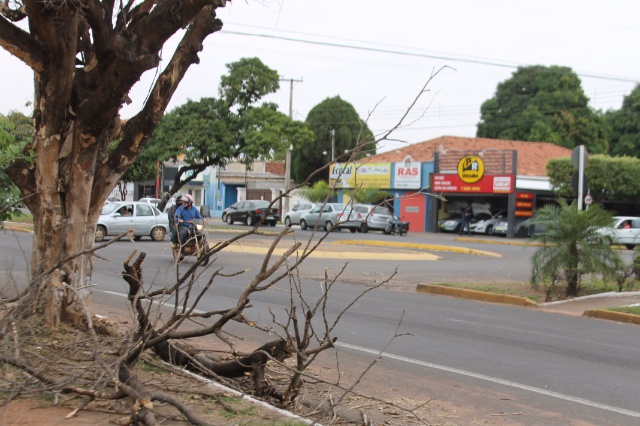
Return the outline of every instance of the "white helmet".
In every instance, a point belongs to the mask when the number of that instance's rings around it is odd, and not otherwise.
[[[193,204],[194,200],[191,194],[186,194],[182,197],[184,202],[184,200],[186,200],[190,203],[188,204]]]

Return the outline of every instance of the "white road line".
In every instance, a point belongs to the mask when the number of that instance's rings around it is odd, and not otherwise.
[[[462,375],[503,385],[528,391],[576,403],[633,417],[640,418],[640,412],[637,412],[607,405],[584,399],[560,393],[534,387],[493,377],[475,373],[459,369],[431,363],[401,356],[385,352],[380,353],[379,351],[345,343],[337,342],[336,345],[354,350],[381,356],[392,359],[408,363]]]

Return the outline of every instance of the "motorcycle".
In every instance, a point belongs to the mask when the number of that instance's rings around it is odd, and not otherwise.
[[[210,251],[206,236],[202,231],[205,222],[201,219],[194,219],[193,222],[194,227],[189,238],[185,244],[181,245],[172,243],[173,258],[179,263],[183,261],[184,257],[192,255],[196,256],[199,260]],[[206,257],[201,266],[207,265],[209,261],[209,257]]]
[[[393,217],[389,219],[389,223],[383,232],[388,235],[391,234],[396,234],[401,236],[405,236],[408,232],[410,222],[404,221],[400,221],[397,216],[393,216]]]

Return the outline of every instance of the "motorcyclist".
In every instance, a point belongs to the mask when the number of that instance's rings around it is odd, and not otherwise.
[[[193,219],[198,219],[202,220],[202,217],[197,209],[193,205],[193,197],[189,194],[185,194],[182,198],[180,207],[178,207],[174,215],[175,223],[180,244],[184,245],[187,241],[192,233],[194,228],[193,223]]]
[[[171,235],[171,239],[174,244],[178,244],[178,233],[177,228],[175,225],[175,214],[178,207],[181,207],[181,201],[183,196],[180,192],[175,195],[175,202],[167,211],[169,223],[169,227]]]

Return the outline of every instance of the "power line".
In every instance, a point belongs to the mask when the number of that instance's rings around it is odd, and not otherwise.
[[[445,60],[457,62],[514,69],[524,65],[518,65],[501,61],[485,59],[462,58],[449,55],[441,55],[421,53],[415,53],[397,50],[368,47],[328,42],[307,40],[298,38],[289,37],[267,34],[261,34],[226,30],[222,30],[221,33],[244,36],[273,39],[298,43],[341,48],[364,51],[397,55],[424,58]],[[639,83],[640,80],[627,77],[609,76],[587,72],[575,72],[579,76],[612,81],[616,81],[630,83]]]

